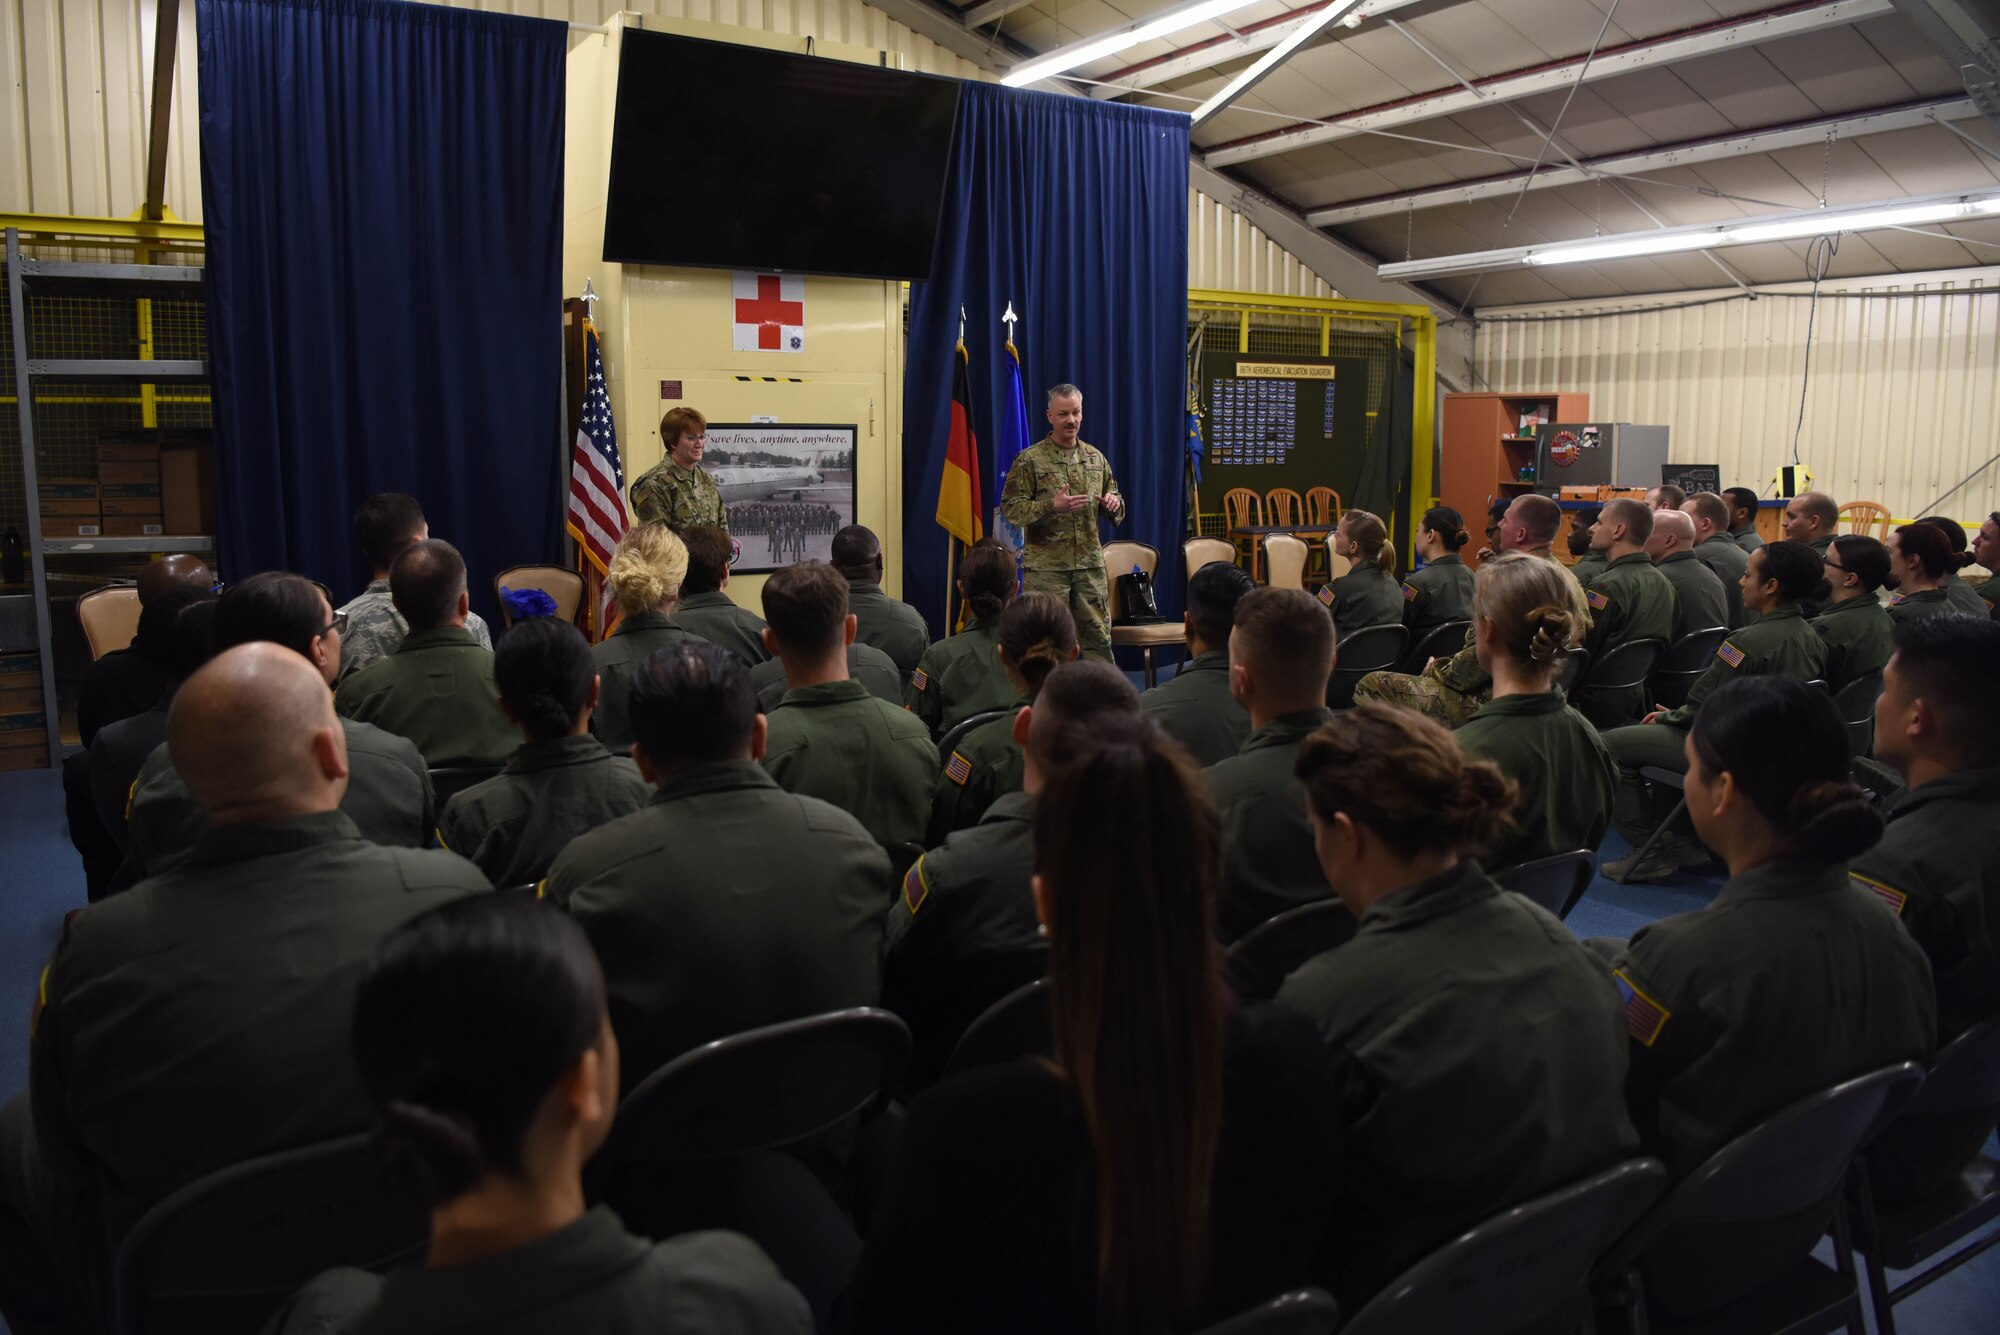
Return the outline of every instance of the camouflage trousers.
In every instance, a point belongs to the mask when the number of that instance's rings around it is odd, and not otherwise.
[[[1075,622],[1079,647],[1084,655],[1112,663],[1107,583],[1102,564],[1092,569],[1066,570],[1025,570],[1023,577],[1023,590],[1050,594],[1064,601],[1069,608]]]
[[[1477,690],[1466,691],[1449,684],[1434,669],[1420,675],[1377,671],[1364,676],[1354,689],[1355,701],[1373,700],[1397,704],[1417,711],[1455,730],[1469,720],[1475,712],[1491,699],[1490,680]]]

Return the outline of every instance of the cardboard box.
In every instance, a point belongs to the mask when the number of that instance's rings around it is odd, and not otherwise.
[[[101,537],[136,537],[159,536],[166,532],[163,519],[159,514],[147,515],[107,515],[101,523]]]
[[[106,516],[157,517],[162,514],[161,486],[157,484],[139,483],[105,484],[101,490],[102,513]]]
[[[40,515],[45,518],[94,518],[99,514],[100,498],[99,484],[95,479],[52,478],[40,481],[38,489]]]
[[[100,518],[52,517],[44,515],[41,526],[45,539],[95,538],[103,536]]]
[[[160,481],[160,469],[157,459],[143,462],[127,462],[107,461],[100,459],[98,470],[98,480],[101,486],[124,484],[149,484],[157,488]]]
[[[0,770],[17,770],[46,767],[47,763],[47,741],[45,716],[38,704],[32,711],[0,713]]]
[[[162,510],[167,532],[176,535],[202,535],[215,533],[216,522],[213,454],[210,438],[204,433],[183,433],[162,439],[160,453]]]
[[[160,456],[159,435],[154,428],[100,432],[97,450],[97,458],[100,465],[109,462],[158,462]]]

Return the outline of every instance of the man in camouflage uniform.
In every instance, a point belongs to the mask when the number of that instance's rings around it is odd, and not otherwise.
[[[361,594],[337,610],[347,618],[342,640],[338,680],[343,680],[365,666],[396,653],[408,631],[408,624],[392,602],[389,569],[406,549],[430,537],[427,521],[417,501],[405,493],[382,493],[367,499],[354,515],[354,534],[371,566],[371,581]],[[491,650],[493,641],[486,623],[475,613],[468,612],[465,625],[482,647]]]
[[[1111,662],[1108,591],[1097,525],[1099,508],[1117,525],[1127,512],[1105,455],[1079,439],[1082,410],[1082,393],[1075,385],[1061,384],[1048,391],[1047,410],[1051,433],[1016,457],[1004,484],[1001,507],[1004,519],[1023,532],[1024,591],[1049,593],[1066,601],[1076,622],[1079,648],[1087,655]]]
[[[694,525],[710,525],[728,531],[728,514],[714,479],[698,465],[705,451],[706,419],[693,408],[681,407],[670,410],[661,420],[660,434],[667,456],[630,486],[630,496],[635,513],[641,522],[661,522],[676,533]]]

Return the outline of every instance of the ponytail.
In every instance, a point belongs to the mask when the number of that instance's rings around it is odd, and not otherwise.
[[[1848,778],[1850,764],[1845,727],[1826,692],[1786,675],[1767,675],[1727,681],[1704,701],[1691,733],[1695,759],[1705,777],[1729,773],[1747,800],[1780,837],[1780,856],[1809,862],[1843,863],[1879,842],[1885,825],[1881,813]]]
[[[996,638],[1010,674],[1029,695],[1037,694],[1050,672],[1075,657],[1078,643],[1074,619],[1063,601],[1047,593],[1029,592],[1018,597],[1002,612]]]
[[[1339,521],[1341,529],[1360,551],[1363,564],[1372,564],[1385,574],[1393,574],[1396,567],[1396,554],[1394,546],[1387,539],[1387,530],[1382,520],[1371,513],[1360,510],[1348,510]]]

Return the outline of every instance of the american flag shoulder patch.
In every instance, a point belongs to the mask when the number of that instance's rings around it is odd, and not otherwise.
[[[1889,600],[1889,606],[1899,605],[1904,601],[1905,595],[1901,593],[1894,593]]]
[[[1717,657],[1720,661],[1733,668],[1740,668],[1745,659],[1745,653],[1731,642],[1725,640],[1719,647],[1717,651]]]
[[[1614,978],[1623,1002],[1628,1034],[1635,1041],[1649,1048],[1654,1045],[1671,1016],[1671,1012],[1636,986],[1625,970],[1614,971]]]
[[[1419,590],[1407,583],[1402,584],[1403,599],[1407,602],[1412,602],[1416,600],[1419,595]]]
[[[1604,594],[1596,590],[1589,590],[1586,596],[1586,600],[1592,611],[1604,611],[1609,605],[1609,598]]]
[[[1336,601],[1337,595],[1329,585],[1323,585],[1316,595],[1322,604],[1330,608]]]
[[[1883,882],[1857,872],[1850,872],[1850,878],[1882,900],[1897,916],[1901,916],[1907,904],[1909,896]]]
[[[912,678],[912,685],[920,692],[927,688],[927,674],[919,667],[914,672]]]
[[[954,751],[944,771],[947,778],[962,787],[969,779],[971,768],[969,760],[961,753]]]
[[[902,891],[905,904],[910,913],[915,914],[926,900],[929,892],[928,882],[923,873],[923,859],[921,856],[905,876]]]

